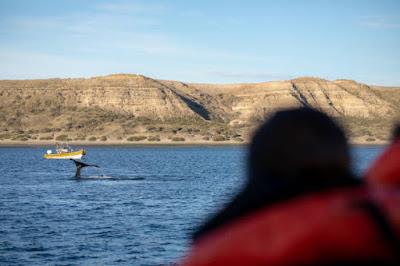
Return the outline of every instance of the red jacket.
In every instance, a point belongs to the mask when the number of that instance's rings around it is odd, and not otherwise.
[[[340,262],[354,262],[385,261],[397,258],[399,252],[396,248],[400,234],[400,195],[397,190],[357,188],[347,188],[324,193],[310,195],[283,203],[277,204],[235,221],[228,225],[208,234],[195,243],[188,255],[183,261],[182,265],[275,265],[316,264]]]
[[[395,185],[400,187],[400,139],[393,144],[388,147],[383,153],[372,165],[369,169],[366,174],[366,178],[367,182],[373,185],[379,184],[380,185]]]

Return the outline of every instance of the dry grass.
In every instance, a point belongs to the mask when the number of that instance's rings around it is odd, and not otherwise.
[[[296,82],[299,91],[305,98],[310,97],[303,88],[313,92],[315,97],[323,89],[327,94],[321,98],[307,99],[331,113],[333,107],[344,110],[346,115],[340,114],[338,120],[343,124],[351,138],[362,138],[372,142],[376,140],[388,140],[394,119],[400,120],[400,90],[396,88],[375,87],[371,89],[351,81],[340,81],[340,88],[333,82],[310,78],[288,81],[253,84],[228,84],[224,85],[206,84],[188,84],[172,81],[161,81],[138,75],[113,75],[88,79],[66,79],[11,81],[0,81],[0,140],[11,140],[24,141],[37,139],[41,140],[74,141],[98,141],[106,142],[117,140],[158,142],[167,138],[175,142],[197,139],[220,142],[228,140],[242,142],[249,136],[256,126],[263,122],[266,116],[265,108],[270,112],[289,106],[298,106],[292,91],[286,89]],[[346,92],[346,98],[338,97],[330,93],[332,87],[336,93]],[[356,106],[364,106],[364,110],[358,110]],[[330,100],[329,104],[324,104],[328,96]],[[353,89],[354,84],[359,87]],[[347,101],[346,105],[339,105]]]

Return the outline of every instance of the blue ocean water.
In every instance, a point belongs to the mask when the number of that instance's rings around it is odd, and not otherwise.
[[[81,179],[73,178],[75,167],[72,161],[41,159],[47,148],[0,148],[0,265],[125,265],[163,265],[172,263],[184,255],[190,244],[190,236],[193,231],[209,214],[214,212],[239,190],[243,183],[246,172],[245,166],[246,152],[245,148],[240,146],[202,147],[157,147],[87,147],[88,153],[86,161],[100,165],[102,169],[92,168],[83,168]],[[361,173],[376,156],[382,151],[382,147],[356,147],[352,150],[354,161],[354,172]]]

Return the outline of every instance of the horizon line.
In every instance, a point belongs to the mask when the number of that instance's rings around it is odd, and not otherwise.
[[[21,79],[15,78],[0,78],[0,81],[24,81],[47,80],[74,80],[85,79],[85,80],[97,78],[101,78],[115,76],[140,76],[151,79],[156,80],[167,81],[182,82],[180,83],[194,84],[203,85],[201,84],[222,85],[227,85],[250,84],[256,84],[272,82],[277,82],[292,81],[298,79],[316,79],[320,80],[333,82],[338,81],[349,81],[354,82],[358,84],[365,84],[369,86],[393,88],[400,88],[400,85],[392,85],[371,84],[364,82],[359,81],[355,79],[343,78],[330,79],[311,75],[297,76],[292,78],[286,79],[274,79],[261,81],[241,82],[209,82],[189,81],[185,81],[177,79],[173,79],[157,78],[142,74],[136,73],[125,73],[122,72],[118,73],[113,73],[102,75],[85,76],[85,75],[78,77],[67,76],[65,77],[59,76],[55,77],[35,78],[25,78]]]

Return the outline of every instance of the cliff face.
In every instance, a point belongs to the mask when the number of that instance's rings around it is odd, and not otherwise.
[[[247,122],[252,118],[262,118],[266,115],[278,109],[294,106],[309,106],[323,111],[334,117],[339,117],[343,118],[350,117],[365,119],[372,119],[380,117],[386,118],[391,117],[396,113],[395,106],[376,94],[373,89],[365,85],[356,83],[352,81],[333,81],[335,82],[312,78],[302,78],[289,81],[264,83],[237,89],[232,94],[235,100],[231,110],[237,112],[237,123]]]
[[[176,90],[170,88],[154,80],[142,76],[132,75],[117,75],[102,78],[59,80],[7,81],[0,82],[0,101],[3,106],[12,107],[18,106],[23,112],[30,111],[44,111],[54,108],[86,108],[97,107],[111,112],[132,114],[136,117],[152,119],[165,120],[177,117],[183,118],[188,117],[195,117],[199,114],[191,110],[187,102],[191,101],[184,96],[177,94]]]
[[[0,138],[15,138],[19,133],[38,138],[45,134],[47,138],[56,137],[59,132],[67,132],[72,139],[89,135],[104,136],[109,139],[117,138],[121,139],[133,134],[155,133],[152,127],[159,125],[163,129],[156,132],[161,136],[178,135],[212,138],[220,134],[225,139],[246,139],[253,128],[267,116],[278,109],[296,106],[310,106],[323,111],[343,122],[353,136],[386,139],[392,121],[399,118],[400,89],[396,88],[372,87],[349,80],[341,80],[331,81],[314,78],[300,78],[287,81],[270,82],[250,84],[229,84],[225,85],[207,84],[187,84],[176,81],[157,80],[138,75],[128,75],[122,74],[86,79],[58,79],[40,80],[0,81]]]

